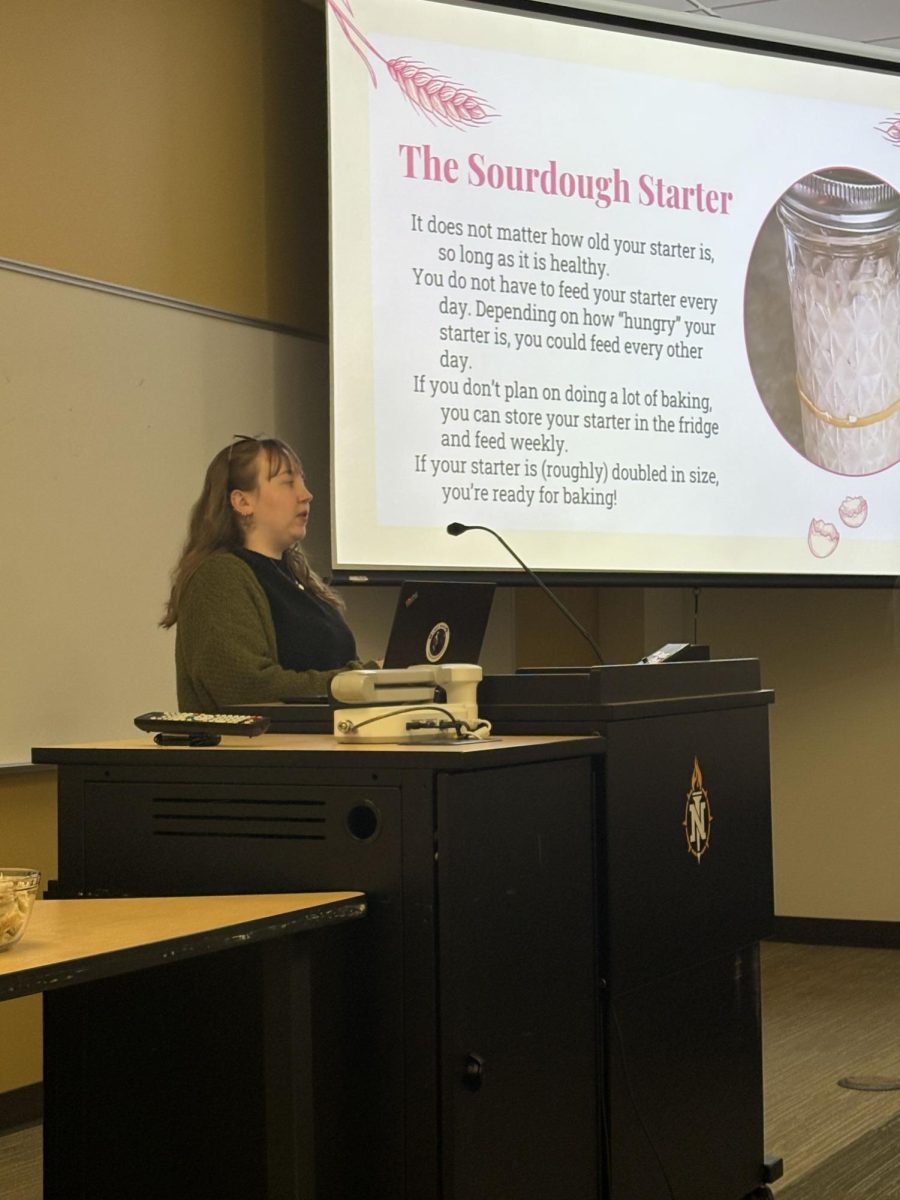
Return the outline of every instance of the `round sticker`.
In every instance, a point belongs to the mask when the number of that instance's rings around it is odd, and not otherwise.
[[[427,661],[434,663],[443,658],[449,646],[450,640],[450,628],[445,622],[441,622],[434,626],[427,637],[425,650]]]

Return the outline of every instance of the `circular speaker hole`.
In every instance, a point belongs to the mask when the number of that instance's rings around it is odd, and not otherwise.
[[[380,823],[379,819],[380,815],[375,806],[367,802],[353,807],[347,814],[346,822],[348,830],[355,839],[363,841],[373,838],[378,832]]]

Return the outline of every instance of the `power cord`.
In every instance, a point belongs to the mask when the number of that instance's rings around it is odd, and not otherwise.
[[[339,721],[337,728],[342,733],[354,733],[370,724],[400,716],[426,712],[438,712],[446,718],[443,722],[423,721],[407,722],[406,730],[425,729],[434,729],[443,733],[452,728],[456,733],[458,740],[480,740],[488,737],[492,728],[488,721],[478,720],[474,725],[455,717],[451,711],[436,705],[418,705],[405,708],[397,708],[357,722],[346,719]]]

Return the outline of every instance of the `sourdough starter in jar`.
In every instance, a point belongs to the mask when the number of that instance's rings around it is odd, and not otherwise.
[[[887,183],[859,170],[838,169],[818,171],[798,181],[780,198],[777,211],[784,228],[805,452],[811,462],[844,475],[861,475],[883,469],[900,460],[900,194]]]

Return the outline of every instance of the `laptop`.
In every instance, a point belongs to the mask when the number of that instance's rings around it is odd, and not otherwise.
[[[400,668],[427,663],[478,663],[490,613],[495,587],[493,583],[426,581],[414,582],[406,581],[401,588],[384,658],[384,668]]]

